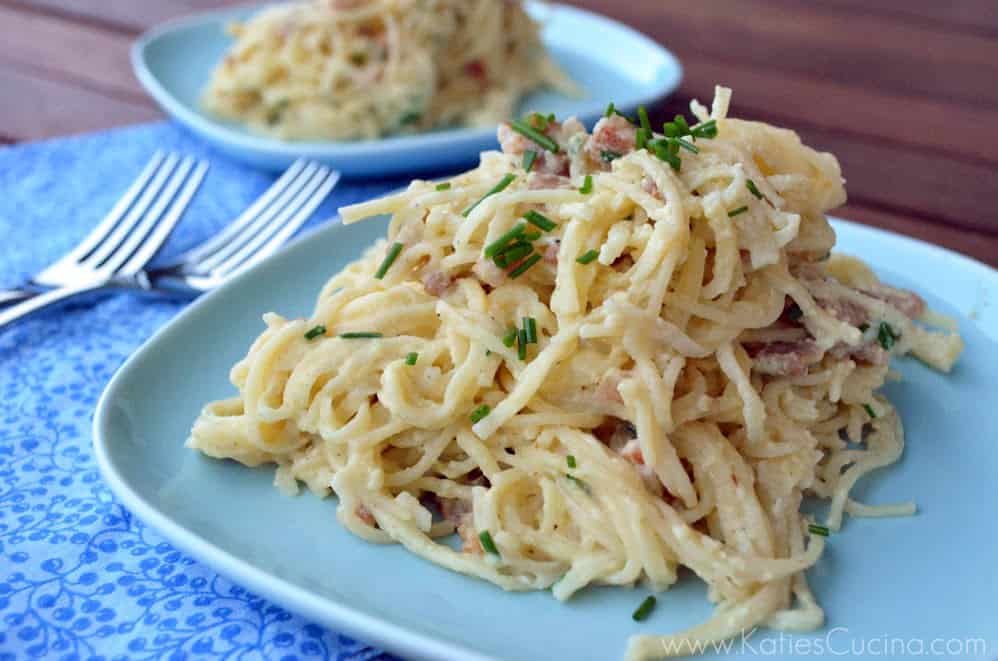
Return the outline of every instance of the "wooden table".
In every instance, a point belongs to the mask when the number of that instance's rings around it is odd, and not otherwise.
[[[691,97],[709,101],[715,81],[735,88],[733,114],[792,127],[812,146],[835,153],[842,163],[850,196],[840,215],[935,242],[998,266],[998,0],[887,0],[873,3],[863,0],[706,0],[698,3],[669,0],[574,0],[574,4],[615,16],[669,46],[683,62],[686,76],[678,93],[656,110],[660,116],[686,110]],[[158,119],[161,114],[132,77],[128,59],[129,43],[144,29],[173,16],[222,4],[220,0],[0,0],[0,21],[4,36],[0,44],[0,141],[11,143]]]

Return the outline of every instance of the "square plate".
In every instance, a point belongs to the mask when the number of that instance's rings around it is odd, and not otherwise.
[[[450,572],[406,552],[401,546],[372,545],[351,535],[335,521],[335,502],[308,495],[288,499],[272,486],[273,468],[249,469],[230,461],[211,460],[182,447],[192,423],[205,402],[233,394],[226,375],[263,328],[259,315],[271,309],[288,316],[308,316],[322,283],[386,231],[384,219],[352,225],[327,224],[195,303],[135,353],[112,379],[99,403],[94,422],[95,452],[103,475],[123,504],[185,551],[245,586],[317,621],[411,659],[481,660],[490,659],[621,659],[629,634],[678,631],[706,619],[711,611],[703,585],[689,574],[662,596],[651,618],[638,625],[629,616],[647,591],[618,588],[587,589],[562,606],[548,592],[508,593],[487,583]],[[837,658],[846,650],[873,656],[886,637],[929,645],[933,639],[983,640],[986,647],[964,648],[963,658],[993,658],[998,652],[998,621],[995,617],[995,560],[998,556],[998,527],[994,526],[995,482],[998,466],[995,430],[998,419],[998,271],[931,245],[851,223],[835,221],[840,250],[868,259],[889,282],[921,291],[934,309],[958,317],[967,348],[951,375],[936,374],[915,361],[897,361],[905,379],[886,388],[907,429],[907,447],[902,462],[860,482],[856,497],[872,504],[914,499],[921,509],[915,518],[848,520],[808,578],[827,615],[826,628],[807,635],[761,631],[747,643],[737,640],[723,658],[753,657],[760,649],[795,650],[786,645],[808,645],[811,656]]]

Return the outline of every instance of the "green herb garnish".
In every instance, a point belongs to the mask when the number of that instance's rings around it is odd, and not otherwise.
[[[533,247],[530,243],[523,241],[519,241],[505,248],[492,259],[501,268],[506,268],[513,264],[515,264],[525,257],[533,251]]]
[[[477,423],[489,414],[491,410],[488,405],[484,404],[477,408],[471,413],[470,418],[473,424]]]
[[[747,206],[743,206],[728,212],[728,217],[734,217],[744,213],[749,210]]]
[[[575,469],[577,465],[575,457],[572,455],[567,455],[566,459],[568,467],[572,469]]]
[[[758,199],[763,199],[763,196],[756,186],[752,179],[748,179],[746,182],[746,186],[750,193]]]
[[[872,420],[878,417],[872,407],[868,404],[864,403],[863,407]]]
[[[383,337],[383,334],[379,332],[347,332],[339,334],[339,337],[343,339],[375,339]]]
[[[383,279],[388,270],[397,258],[403,248],[403,243],[395,242],[388,251],[386,256],[376,272],[374,276],[377,279]]]
[[[581,264],[586,265],[592,262],[597,259],[599,253],[596,249],[591,249],[576,259],[577,263]]]
[[[521,360],[526,360],[527,354],[527,338],[526,329],[520,328],[517,333],[517,340],[518,358]]]
[[[542,214],[535,210],[530,210],[523,216],[527,221],[545,231],[550,231],[556,228],[558,225]]]
[[[512,174],[507,174],[489,191],[471,206],[462,212],[462,216],[466,217],[479,205],[487,198],[504,190],[517,178]]]
[[[901,334],[895,332],[893,328],[886,322],[881,322],[878,331],[878,341],[882,348],[888,351],[890,351],[895,344],[897,340],[901,338]]]
[[[579,192],[584,195],[591,194],[593,190],[593,180],[591,175],[586,175],[582,187],[580,187]]]
[[[638,109],[638,115],[639,121],[641,128],[650,132],[652,130],[648,114],[646,109],[642,104]]]
[[[416,364],[418,360],[418,353],[414,352],[411,352],[406,355],[405,364],[411,366]]]
[[[650,615],[656,604],[656,598],[650,594],[632,614],[632,619],[635,621],[643,621]]]
[[[539,254],[535,254],[528,258],[509,274],[510,278],[514,279],[520,276],[535,264],[543,257]]]
[[[808,529],[809,533],[825,537],[829,536],[830,532],[828,527],[815,524],[809,524]]]
[[[679,137],[671,138],[679,147],[681,147],[692,153],[699,153],[700,149],[690,142]]]
[[[538,340],[536,325],[536,320],[531,317],[523,317],[523,323],[526,333],[527,343],[536,344]]]
[[[484,550],[495,555],[500,556],[499,552],[489,532],[487,531],[482,531],[479,535],[480,542]]]
[[[509,244],[523,234],[526,228],[526,224],[519,223],[506,233],[501,236],[492,243],[487,246],[484,251],[484,256],[487,258],[493,257],[503,250]]]
[[[622,155],[621,153],[611,150],[601,150],[600,155],[601,160],[605,162],[609,163],[621,157]]]
[[[538,154],[535,150],[528,150],[524,152],[523,161],[523,167],[526,172],[530,172],[537,158]]]
[[[445,182],[436,185],[435,190],[439,192],[445,191],[451,188],[451,182]]]
[[[545,149],[554,153],[559,152],[559,146],[555,141],[533,127],[515,119],[510,124],[511,128],[515,131],[526,137]]]
[[[651,129],[639,128],[636,133],[636,149],[641,150],[646,148],[649,141],[653,136]]]
[[[325,334],[327,329],[324,325],[317,325],[309,330],[304,334],[304,338],[308,341],[310,341],[316,338]]]
[[[516,341],[518,334],[518,330],[514,327],[510,327],[506,333],[503,338],[503,344],[507,347],[512,347]]]
[[[525,232],[520,237],[525,241],[531,242],[537,240],[542,236],[540,231],[533,230]]]

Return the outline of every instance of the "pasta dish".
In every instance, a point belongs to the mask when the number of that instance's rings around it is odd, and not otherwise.
[[[231,26],[236,42],[214,72],[203,98],[204,108],[218,116],[247,124],[252,131],[286,140],[327,139],[372,139],[388,134],[422,131],[452,125],[491,126],[512,115],[524,94],[543,86],[574,94],[574,86],[551,59],[541,42],[538,25],[526,14],[520,2],[492,0],[309,0],[267,8],[245,23]]]
[[[860,260],[831,253],[836,237],[824,213],[846,200],[837,159],[808,148],[789,130],[727,117],[730,91],[719,86],[711,109],[692,103],[693,120],[681,115],[654,131],[643,108],[634,119],[610,109],[589,133],[577,120],[535,115],[499,127],[502,152],[484,152],[479,167],[444,182],[415,181],[404,192],[340,210],[345,224],[385,213],[392,216],[387,238],[329,280],[308,320],[265,315],[266,328],[230,374],[238,396],[206,405],[187,444],[209,456],[276,466],[276,485],[293,494],[301,483],[320,496],[336,494],[338,522],[371,543],[398,543],[427,560],[511,590],[547,590],[561,601],[590,585],[643,585],[652,593],[669,589],[683,566],[707,583],[716,613],[706,622],[682,633],[633,636],[627,652],[631,660],[694,652],[696,644],[730,637],[757,626],[806,631],[823,625],[823,613],[804,577],[845,517],[913,514],[914,503],[871,506],[849,496],[859,477],[898,460],[904,446],[901,419],[878,389],[890,378],[889,357],[911,354],[935,369],[949,371],[963,347],[952,321],[928,311],[921,296],[883,283]],[[805,496],[828,501],[828,515],[819,521],[799,510]],[[655,603],[650,596],[633,617],[640,620]]]

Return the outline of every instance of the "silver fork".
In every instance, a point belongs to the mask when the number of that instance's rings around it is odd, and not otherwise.
[[[315,211],[340,180],[339,173],[317,163],[302,159],[295,162],[266,192],[224,229],[199,246],[183,254],[170,264],[147,271],[145,279],[132,283],[144,288],[173,291],[194,296],[214,288],[229,278],[259,262],[280,248]]]
[[[124,195],[93,231],[76,247],[60,259],[31,278],[27,284],[28,289],[52,287],[0,312],[0,328],[38,310],[71,298],[106,287],[115,278],[135,277],[155,255],[179,220],[202,181],[208,166],[203,161],[157,152]]]

